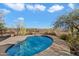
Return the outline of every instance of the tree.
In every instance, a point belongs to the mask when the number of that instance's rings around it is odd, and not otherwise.
[[[23,18],[19,18],[17,24],[17,34],[20,35],[25,35],[26,33],[26,28],[24,26],[24,19]]]
[[[72,36],[75,28],[76,29],[78,33],[79,31],[79,9],[77,10],[75,10],[65,15],[60,16],[56,22],[55,21],[54,28],[58,28],[58,27],[62,28],[70,30],[68,29],[70,29]]]
[[[3,20],[4,15],[1,11],[0,16],[0,31],[2,36],[3,32],[4,28],[5,30],[4,22],[4,18]]]
[[[67,14],[60,16],[56,22],[55,21],[54,28],[58,28],[59,27],[65,29],[66,29],[71,32],[70,33],[68,36],[70,38],[67,38],[68,41],[67,42],[71,45],[68,45],[76,51],[78,50],[79,51],[79,48],[75,46],[79,46],[79,9],[77,9]],[[78,53],[79,53],[79,52],[78,52]]]

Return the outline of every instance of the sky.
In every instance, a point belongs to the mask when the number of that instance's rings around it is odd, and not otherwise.
[[[79,8],[79,4],[65,3],[0,3],[0,12],[4,12],[5,13],[4,18],[4,22],[5,20],[6,27],[11,27],[9,28],[16,27],[17,24],[22,23],[23,23],[24,27],[29,28],[50,28],[55,25],[52,25],[57,21],[58,17],[62,15],[72,11],[73,10],[77,8]]]

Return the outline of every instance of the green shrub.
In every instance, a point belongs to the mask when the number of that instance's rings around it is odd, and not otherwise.
[[[59,37],[59,38],[66,41],[69,37],[67,36],[69,35],[63,34]]]
[[[56,36],[56,34],[57,33],[53,32],[50,34]]]
[[[75,55],[78,55],[79,57],[79,36],[75,38],[75,37],[70,34],[66,35],[67,34],[63,34],[60,36],[60,40],[61,39],[65,40],[67,44],[70,48],[70,52]]]
[[[46,32],[43,34],[48,35],[52,35],[56,36],[56,33],[55,32],[51,32],[51,33]]]

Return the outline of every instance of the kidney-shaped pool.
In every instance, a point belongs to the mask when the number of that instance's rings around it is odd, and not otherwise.
[[[23,41],[14,45],[10,46],[6,51],[7,55],[14,56],[31,56],[36,54],[46,49],[52,45],[53,41],[54,40],[50,37],[46,36],[30,36],[28,37]]]

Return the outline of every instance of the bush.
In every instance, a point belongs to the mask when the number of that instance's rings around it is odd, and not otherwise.
[[[79,57],[79,36],[75,38],[73,38],[75,37],[70,34],[66,35],[67,34],[63,34],[60,36],[60,40],[61,39],[65,40],[67,44],[70,48],[70,52],[75,55],[78,55]]]
[[[56,36],[56,34],[57,33],[53,32],[50,34]]]
[[[43,34],[48,35],[52,35],[56,36],[56,33],[54,32],[50,33],[46,32]]]
[[[59,38],[66,41],[66,39],[67,41],[69,37],[67,36],[69,35],[64,34],[62,34]]]

